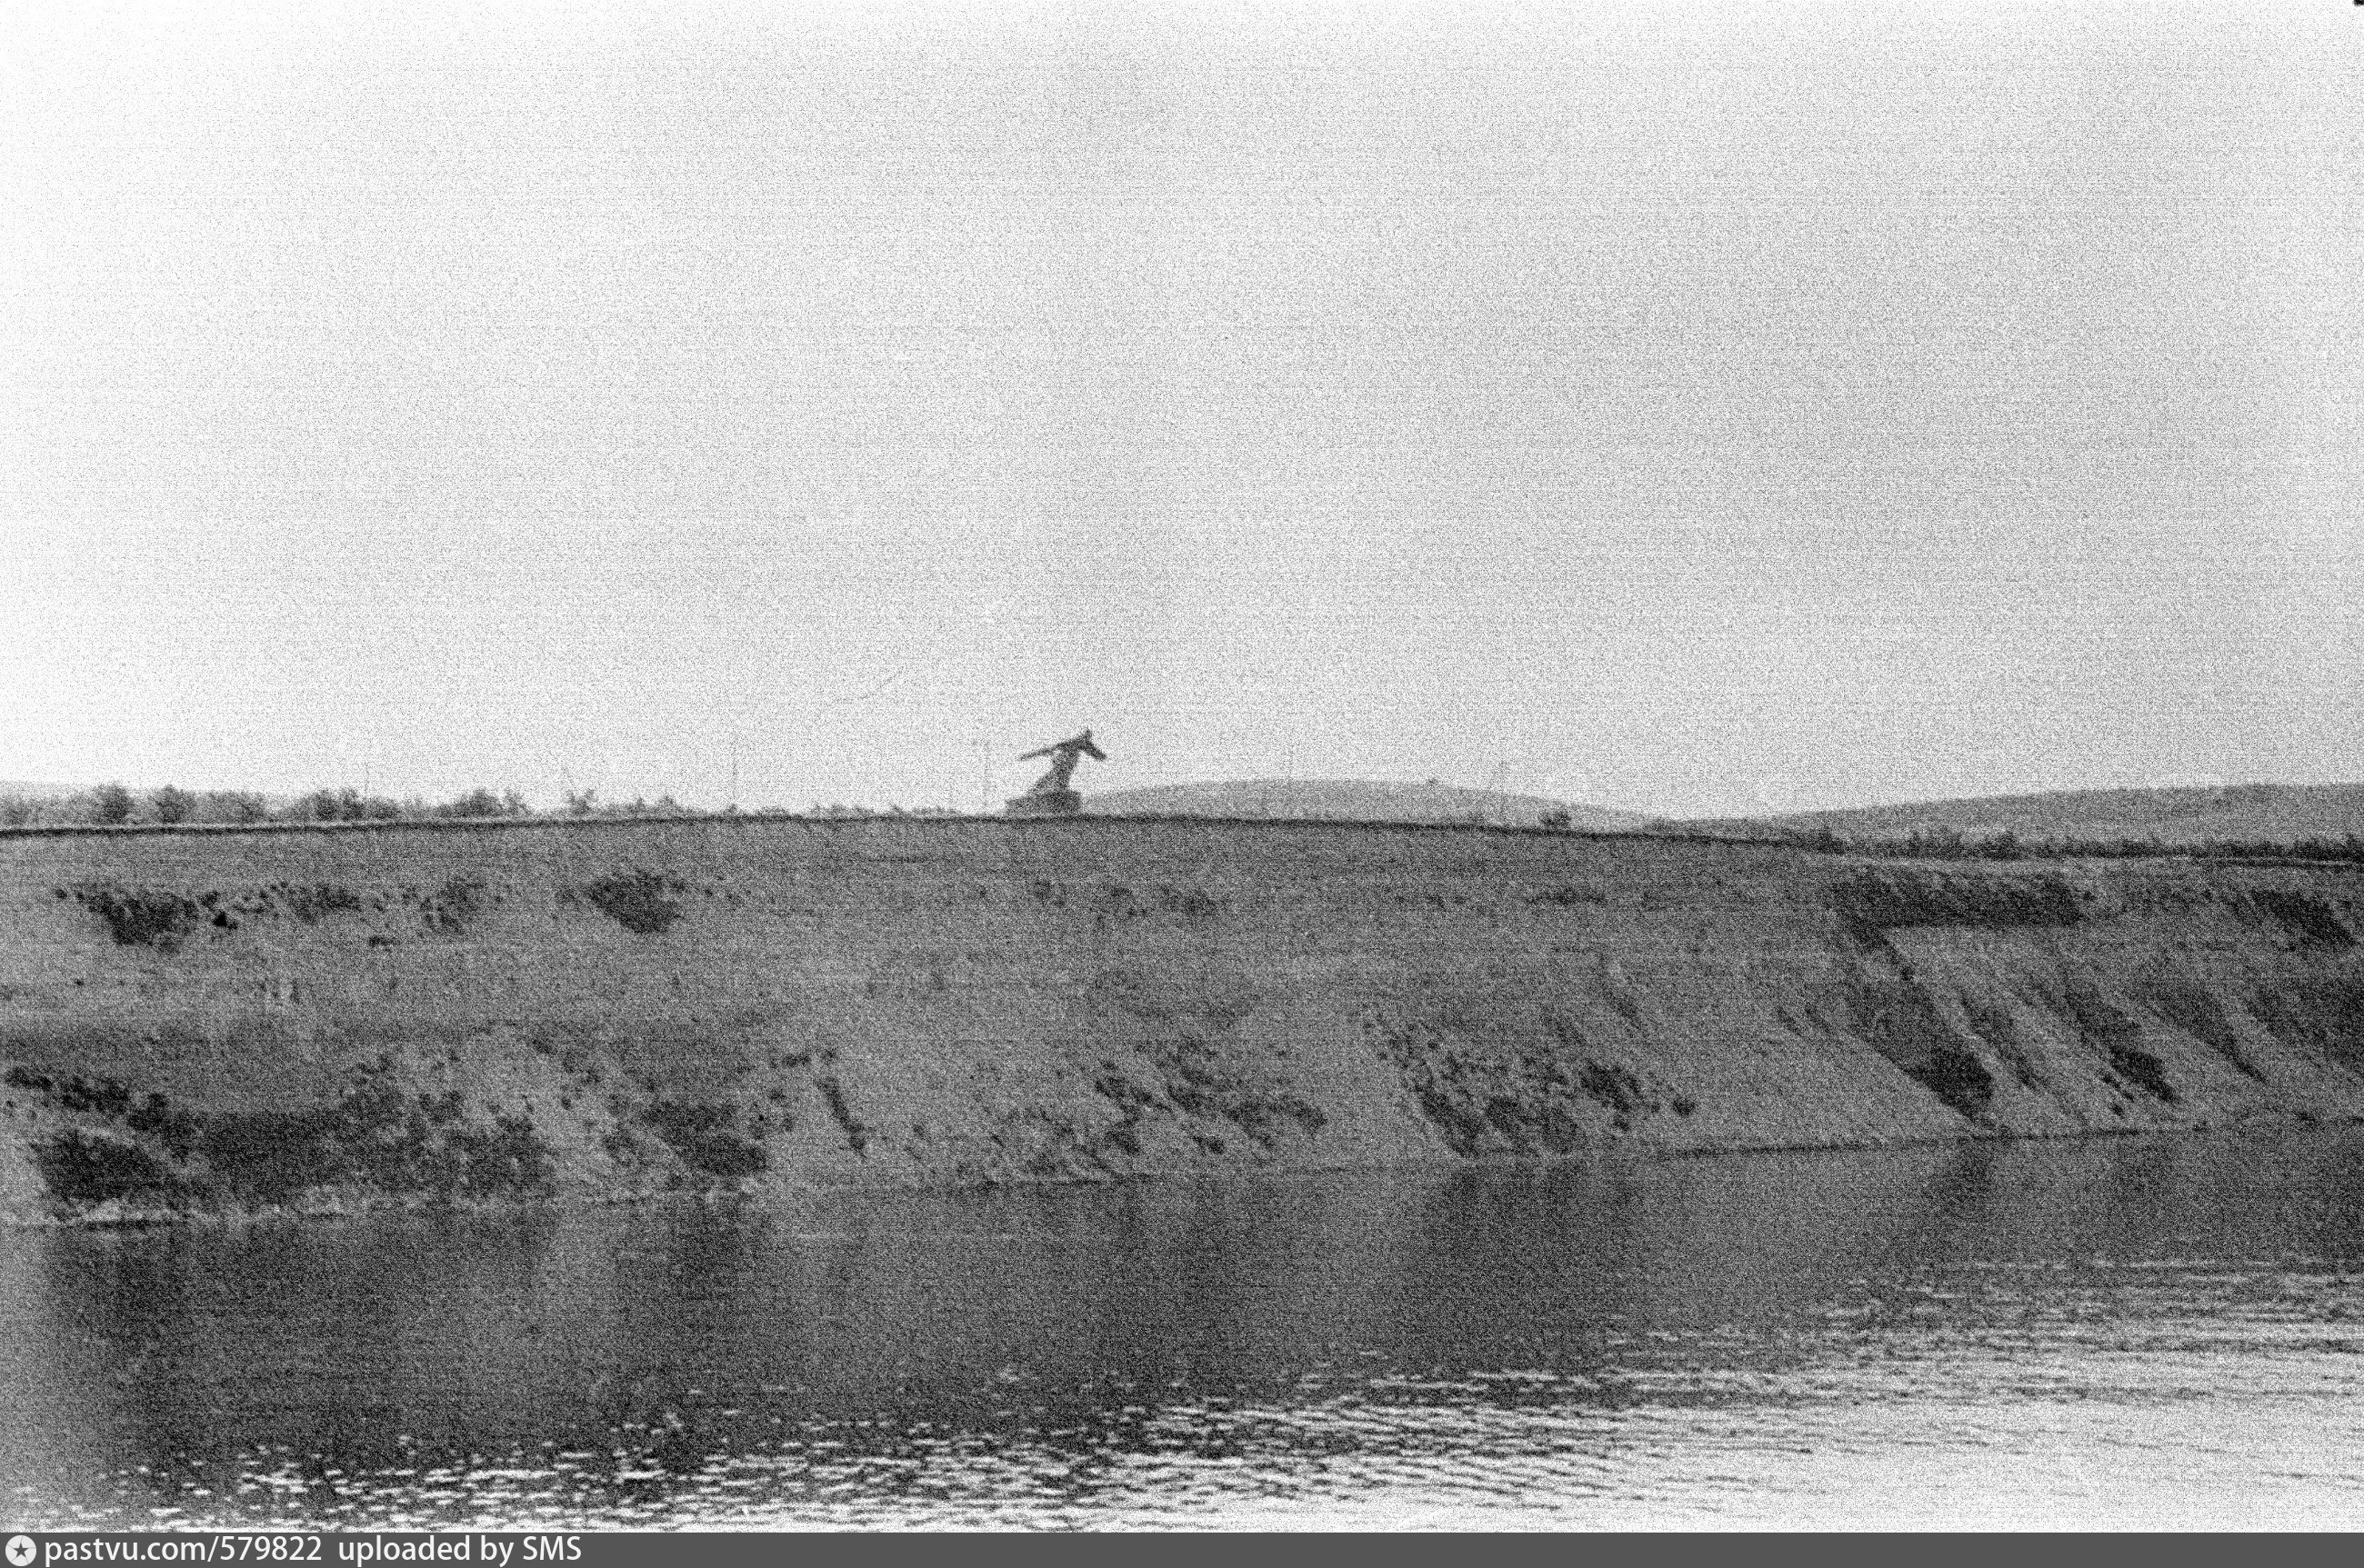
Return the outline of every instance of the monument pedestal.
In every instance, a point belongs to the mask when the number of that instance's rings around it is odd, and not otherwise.
[[[1013,817],[1066,817],[1079,814],[1082,797],[1077,791],[1060,789],[1030,793],[1008,799],[1005,814]]]

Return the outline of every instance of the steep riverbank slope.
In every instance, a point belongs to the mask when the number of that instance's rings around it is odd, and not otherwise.
[[[843,1182],[968,1182],[1548,1153],[1615,1139],[1686,1151],[2184,1127],[2263,1117],[2364,1117],[2364,879],[2352,870],[2147,862],[1946,864],[1873,862],[1765,845],[1297,822],[745,819],[0,835],[0,1205],[17,1217],[230,1211]]]

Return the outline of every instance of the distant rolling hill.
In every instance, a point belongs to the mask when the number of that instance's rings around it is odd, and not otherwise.
[[[1261,779],[1180,784],[1086,795],[1083,809],[1089,815],[1289,818],[1426,823],[1483,822],[1509,826],[1541,826],[1545,814],[1566,811],[1570,828],[1590,831],[1639,830],[1652,820],[1645,815],[1544,798],[1436,784],[1375,781]]]
[[[2229,841],[2338,840],[2364,833],[2364,784],[2293,785],[2256,784],[2215,787],[2082,791],[1927,802],[1764,817],[1702,819],[1666,825],[1686,829],[1745,834],[1810,833],[1825,827],[1840,838],[1855,841],[1904,840],[1914,832],[1952,831],[1970,840],[2010,832],[2023,840],[2158,840],[2173,845]]]

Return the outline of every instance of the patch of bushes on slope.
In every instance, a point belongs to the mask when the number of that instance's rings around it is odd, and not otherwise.
[[[1882,946],[1886,929],[1907,927],[1963,927],[1995,929],[2068,926],[2080,921],[2083,913],[2074,889],[2059,876],[1985,877],[1916,872],[1867,871],[1832,884],[1831,903],[1848,932],[1866,946]]]
[[[2204,984],[2157,983],[2146,988],[2141,999],[2173,1028],[2202,1042],[2225,1057],[2233,1067],[2252,1079],[2262,1082],[2265,1074],[2249,1061],[2220,1001]]]
[[[1697,1108],[1697,1101],[1688,1095],[1675,1094],[1662,1101],[1657,1093],[1641,1077],[1624,1066],[1588,1059],[1583,1064],[1577,1083],[1588,1096],[1612,1111],[1618,1129],[1626,1130],[1634,1117],[1667,1108],[1679,1117],[1690,1117]]]
[[[1689,1095],[1673,1095],[1632,1069],[1595,1058],[1581,1032],[1565,1019],[1551,1019],[1551,1040],[1509,1035],[1452,1040],[1426,1031],[1398,1029],[1384,1035],[1382,1044],[1423,1111],[1455,1151],[1466,1156],[1557,1154],[1576,1150],[1595,1137],[1599,1109],[1608,1110],[1613,1130],[1628,1131],[1637,1118],[1667,1108],[1688,1118],[1698,1106]]]
[[[160,1143],[174,1159],[185,1159],[195,1149],[203,1129],[195,1118],[172,1106],[163,1095],[151,1093],[139,1102],[128,1088],[110,1076],[89,1081],[78,1075],[60,1081],[21,1066],[11,1066],[4,1076],[6,1085],[49,1095],[61,1109],[114,1119]]]
[[[2250,1012],[2278,1039],[2352,1071],[2364,1071],[2364,980],[2341,977],[2296,979],[2256,990],[2247,998]]]
[[[72,890],[72,895],[85,909],[100,917],[117,945],[149,948],[163,954],[177,951],[187,934],[207,917],[209,911],[198,901],[178,894],[85,884]]]
[[[763,1173],[769,1166],[768,1153],[763,1144],[740,1133],[735,1125],[736,1112],[730,1106],[662,1099],[641,1109],[638,1118],[659,1136],[687,1166],[711,1176],[733,1181]]]
[[[854,1117],[840,1083],[833,1076],[816,1079],[815,1086],[821,1095],[831,1117],[842,1132],[848,1145],[855,1153],[865,1157],[869,1137],[868,1129]]]
[[[1857,1032],[1882,1055],[1967,1119],[1982,1118],[1993,1098],[1994,1080],[1983,1062],[1957,1037],[1927,993],[1916,983],[1908,979],[1893,983],[1861,982],[1848,988],[1845,995]]]
[[[189,1184],[145,1150],[135,1144],[71,1128],[52,1137],[37,1141],[30,1149],[34,1165],[49,1193],[60,1200],[81,1207],[119,1200],[146,1207],[180,1207],[190,1197]]]
[[[296,1110],[201,1115],[180,1109],[155,1093],[134,1104],[129,1092],[110,1079],[93,1088],[77,1078],[55,1092],[61,1107],[103,1116],[162,1146],[180,1169],[173,1170],[139,1145],[72,1129],[50,1141],[57,1150],[41,1168],[52,1194],[73,1203],[166,1194],[174,1203],[230,1204],[249,1207],[281,1207],[311,1188],[361,1184],[392,1195],[425,1195],[440,1200],[545,1198],[556,1189],[549,1148],[525,1116],[496,1115],[488,1128],[466,1123],[459,1094],[407,1096],[374,1073],[332,1105]]]
[[[1204,1119],[1232,1122],[1260,1148],[1271,1149],[1286,1126],[1293,1124],[1308,1135],[1318,1134],[1327,1124],[1327,1113],[1285,1086],[1255,1082],[1202,1038],[1187,1032],[1160,1042],[1149,1052],[1164,1078],[1164,1097],[1183,1113]]]
[[[990,1186],[1005,1180],[1009,1167],[1038,1180],[1097,1179],[1124,1174],[1123,1167],[1108,1158],[1110,1148],[1138,1153],[1138,1140],[1129,1143],[1038,1105],[1006,1111],[987,1137],[998,1155],[984,1162],[962,1158],[951,1168],[955,1180]],[[1198,1145],[1208,1153],[1222,1154],[1227,1145],[1220,1136],[1196,1134]],[[926,1129],[914,1123],[914,1133],[924,1137]],[[1102,1064],[1114,1073],[1113,1064]],[[1104,1076],[1101,1086],[1112,1082]]]
[[[120,1118],[132,1109],[132,1095],[125,1085],[110,1078],[102,1078],[94,1083],[76,1076],[57,1085],[54,1094],[64,1109]]]
[[[1763,835],[1769,840],[1823,853],[1929,858],[1942,860],[2045,860],[2109,858],[2167,858],[2258,862],[2340,862],[2364,863],[2364,838],[2351,832],[2339,839],[2322,837],[2252,840],[2123,835],[2109,839],[2051,835],[2023,839],[2007,828],[1980,837],[1935,826],[1912,828],[1905,839],[1875,835],[1843,838],[1825,821],[1813,826],[1786,825]]]
[[[2257,889],[2249,895],[2250,902],[2282,926],[2302,950],[2338,951],[2356,948],[2357,940],[2324,900],[2283,889]]]
[[[2165,1104],[2180,1104],[2180,1095],[2167,1077],[2163,1061],[2143,1047],[2144,1033],[2139,1023],[2086,986],[2068,985],[2056,997],[2058,1008],[2073,1022],[2084,1045],[2105,1057],[2111,1073]]]
[[[1966,1016],[1973,1030],[2009,1068],[2024,1088],[2038,1088],[2041,1076],[2008,1008],[1989,1005],[1966,991],[1960,995]]]
[[[443,881],[433,892],[418,897],[421,919],[429,930],[455,936],[464,931],[483,911],[486,901],[484,883],[455,875]],[[406,896],[412,896],[410,889],[405,890]]]
[[[527,1117],[496,1114],[489,1128],[465,1124],[459,1095],[405,1096],[391,1084],[379,1080],[355,1088],[334,1106],[301,1111],[242,1113],[208,1119],[196,1152],[213,1181],[245,1204],[282,1204],[308,1188],[358,1181],[392,1194],[426,1194],[444,1200],[548,1197],[556,1187],[549,1150]]]
[[[612,873],[573,891],[635,934],[656,935],[663,933],[684,914],[683,905],[677,895],[688,891],[685,883],[642,869]]]
[[[362,899],[352,889],[338,884],[321,884],[306,886],[282,883],[262,890],[263,898],[304,924],[314,925],[334,914],[356,912],[362,908]]]
[[[1138,1130],[1148,1112],[1161,1105],[1159,1095],[1128,1079],[1113,1062],[1103,1061],[1101,1074],[1094,1080],[1094,1091],[1117,1105],[1121,1120],[1101,1135],[1103,1141],[1129,1155],[1137,1156],[1143,1151]]]
[[[1083,903],[1099,917],[1120,921],[1138,920],[1158,910],[1179,917],[1185,924],[1198,924],[1215,918],[1224,911],[1221,901],[1200,889],[1178,887],[1162,883],[1138,893],[1127,884],[1105,879],[1088,886],[1073,888],[1054,879],[1037,878],[1030,881],[1026,890],[1036,901],[1053,908],[1066,908],[1071,902]]]

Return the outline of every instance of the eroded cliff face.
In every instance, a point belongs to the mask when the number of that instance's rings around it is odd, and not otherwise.
[[[0,837],[0,1207],[16,1217],[115,1218],[866,1183],[965,1183],[1554,1154],[1611,1140],[1697,1151],[2190,1127],[2256,1118],[2364,1117],[2364,880],[2350,871],[2138,862],[1935,865],[1812,855],[1774,846],[1373,827],[1123,820],[1030,822],[753,819],[216,832],[79,833]]]

